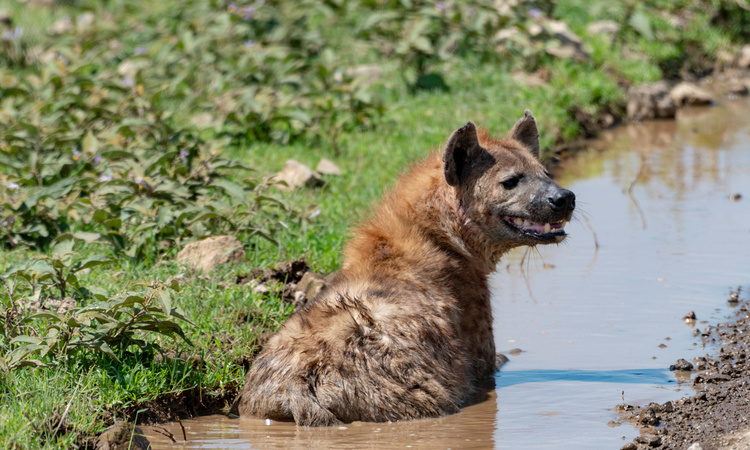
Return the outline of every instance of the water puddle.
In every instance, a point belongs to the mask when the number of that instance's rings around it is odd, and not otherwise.
[[[291,424],[211,416],[184,421],[185,435],[179,423],[164,425],[177,443],[151,427],[146,431],[155,447],[218,448],[618,448],[638,434],[628,423],[620,424],[613,407],[622,402],[637,404],[675,399],[691,392],[689,379],[678,379],[667,368],[679,358],[691,359],[707,352],[692,331],[725,318],[730,287],[750,284],[750,122],[750,103],[738,101],[711,108],[681,110],[678,120],[631,125],[606,134],[596,150],[585,152],[561,166],[557,180],[576,193],[580,219],[568,226],[570,237],[563,245],[508,255],[493,280],[496,345],[510,356],[510,361],[496,377],[496,388],[484,402],[465,408],[461,414],[436,419],[380,424],[355,423],[324,429],[309,429]],[[691,327],[681,318],[693,310],[699,320]],[[738,193],[745,196],[738,201],[730,197]]]

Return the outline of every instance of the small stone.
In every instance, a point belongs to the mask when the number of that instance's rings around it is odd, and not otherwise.
[[[215,236],[187,244],[177,255],[177,261],[186,264],[196,270],[211,271],[220,265],[239,262],[245,259],[245,252],[240,241],[236,237],[226,235],[222,236]]]
[[[750,68],[750,44],[743,46],[739,52],[736,57],[736,63],[737,67],[744,69]]]
[[[307,302],[307,298],[305,292],[301,291],[295,291],[293,301],[295,308],[302,306]]]
[[[334,175],[338,176],[342,174],[341,169],[333,162],[325,158],[322,158],[317,165],[315,170],[322,174],[330,175]]]
[[[705,105],[713,103],[714,99],[713,95],[694,84],[687,82],[681,82],[674,87],[669,93],[677,107],[680,107],[688,105]]]
[[[264,295],[270,292],[270,289],[267,284],[263,283],[259,283],[251,288],[252,292],[252,293],[259,296]]]
[[[683,318],[684,321],[687,322],[693,322],[697,320],[697,319],[696,315],[694,311],[690,311],[690,312],[686,314]]]
[[[54,35],[64,34],[72,31],[73,27],[73,23],[69,17],[64,17],[54,22],[49,31]]]
[[[540,87],[547,86],[548,82],[535,73],[528,73],[521,71],[516,71],[511,74],[512,79],[518,84],[523,85],[530,87]]]
[[[12,17],[7,11],[1,10],[0,11],[0,24],[7,26],[11,26],[12,24]]]
[[[94,446],[95,450],[146,450],[151,448],[149,441],[145,436],[141,428],[130,423],[122,421],[117,421],[114,425],[106,430],[98,437]]]
[[[599,34],[612,35],[616,34],[620,30],[620,25],[613,21],[607,20],[603,20],[590,23],[586,29],[588,34],[591,35]]]
[[[661,445],[662,441],[660,437],[656,436],[638,436],[633,440],[639,444],[646,445],[652,447],[656,447]]]
[[[658,417],[655,409],[651,407],[647,407],[641,411],[638,415],[637,420],[639,424],[646,425],[655,425],[658,421]]]
[[[553,46],[548,46],[545,50],[552,55],[561,58],[571,58],[581,62],[590,59],[590,56],[583,46],[583,42],[580,37],[573,33],[565,22],[554,20],[547,20],[545,28],[556,38],[559,45]]]
[[[631,442],[626,444],[621,447],[621,450],[637,450],[637,446],[635,443]]]
[[[670,366],[670,370],[675,371],[675,370],[684,371],[689,371],[693,369],[693,364],[684,359],[679,359],[675,364]]]
[[[689,450],[703,450],[703,449],[700,443],[696,442],[695,442],[686,449]]]
[[[313,272],[307,272],[297,284],[296,289],[299,292],[303,292],[307,300],[312,300],[320,294],[327,285],[324,277]]]
[[[383,68],[379,65],[360,65],[347,69],[345,72],[346,75],[351,78],[360,78],[365,80],[371,82],[379,80],[383,77]]]
[[[76,18],[76,25],[79,29],[86,28],[94,24],[96,18],[93,12],[88,11],[83,13]]]
[[[667,84],[663,81],[631,88],[627,95],[627,115],[630,120],[639,121],[645,120],[674,118],[676,114],[676,108],[674,100],[669,94],[669,90]]]
[[[728,82],[726,86],[726,91],[727,95],[732,96],[738,97],[743,96],[748,96],[749,92],[747,84],[740,80],[733,80]]]
[[[730,195],[730,200],[736,202],[740,201],[742,198],[742,194],[738,193],[735,193]]]
[[[277,181],[285,183],[278,186],[279,188],[287,190],[292,190],[302,186],[309,187],[315,187],[324,184],[324,181],[320,174],[314,171],[307,166],[293,159],[290,159],[285,162],[284,168],[273,178]]]

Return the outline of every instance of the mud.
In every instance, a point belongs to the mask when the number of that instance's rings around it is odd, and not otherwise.
[[[654,402],[644,406],[618,405],[618,409],[624,418],[639,428],[640,434],[633,442],[625,445],[622,449],[643,449],[648,448],[697,450],[696,443],[704,450],[731,448],[750,448],[749,430],[750,404],[750,312],[750,304],[747,300],[739,301],[739,289],[731,294],[728,303],[736,308],[733,316],[726,321],[713,326],[696,327],[695,336],[703,345],[716,349],[715,352],[694,358],[693,364],[680,360],[674,364],[674,370],[685,369],[681,375],[690,379],[696,395],[660,404]]]

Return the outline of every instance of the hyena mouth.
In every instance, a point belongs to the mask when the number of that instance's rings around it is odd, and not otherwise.
[[[564,228],[567,221],[563,220],[557,222],[545,223],[535,222],[517,217],[504,216],[504,222],[526,234],[542,238],[555,238],[560,239],[566,235]]]

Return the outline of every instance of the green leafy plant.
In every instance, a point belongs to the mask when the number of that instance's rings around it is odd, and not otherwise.
[[[173,338],[179,338],[192,345],[175,318],[192,324],[177,307],[173,306],[170,290],[179,292],[179,285],[175,280],[168,284],[160,281],[135,284],[146,288],[145,292],[128,290],[111,296],[99,288],[86,289],[79,284],[76,273],[112,261],[100,256],[94,256],[83,259],[76,258],[77,253],[73,252],[73,239],[61,241],[52,251],[52,256],[40,256],[27,263],[11,267],[0,278],[6,289],[0,308],[3,318],[0,349],[4,349],[4,355],[0,357],[0,371],[8,372],[26,366],[40,366],[85,349],[102,352],[116,359],[118,354],[133,344],[144,350],[156,346],[143,338],[145,332],[151,332]],[[79,301],[88,298],[93,302],[85,306],[75,306],[66,311],[44,308],[51,287],[60,292],[60,300],[65,298],[68,287],[74,288]],[[19,281],[25,281],[26,286],[19,286]]]

